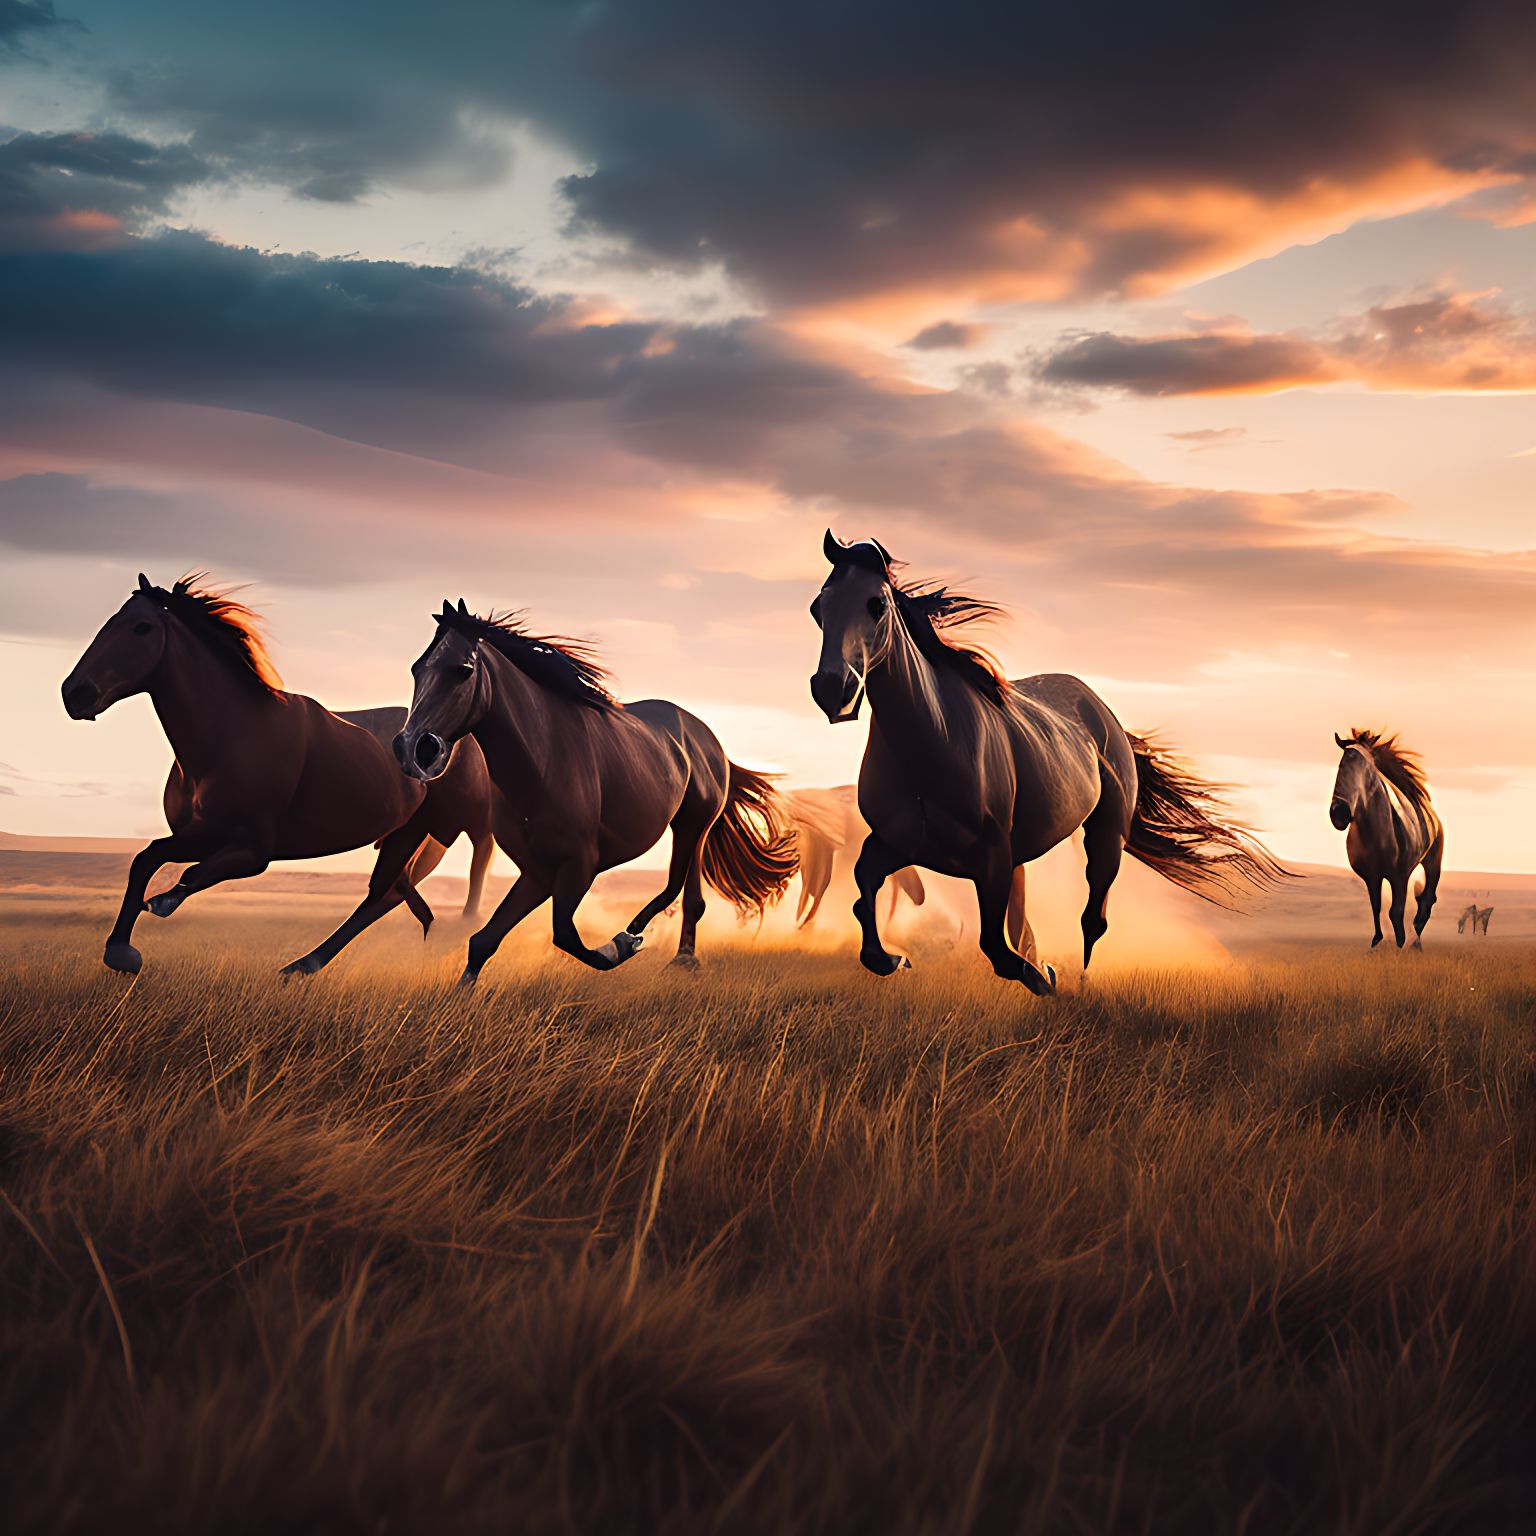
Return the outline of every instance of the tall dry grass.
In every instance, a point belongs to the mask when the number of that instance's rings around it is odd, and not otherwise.
[[[314,982],[280,986],[271,971],[313,935],[309,926],[221,915],[208,908],[147,934],[145,972],[132,987],[97,966],[95,923],[11,921],[0,998],[0,1449],[8,1530],[1350,1532],[1518,1531],[1532,1528],[1536,1295],[1531,1199],[1536,957],[1521,951],[1390,956],[1334,952],[1220,970],[1125,974],[1042,1005],[964,953],[882,984],[835,955],[712,946],[702,977],[676,976],[651,955],[606,978],[549,953],[541,934],[505,949],[472,1001],[452,991],[459,945],[413,943],[402,925],[375,935]]]

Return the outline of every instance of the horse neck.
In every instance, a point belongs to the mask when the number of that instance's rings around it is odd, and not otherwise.
[[[1398,815],[1397,804],[1388,781],[1373,761],[1367,759],[1366,765],[1368,770],[1363,777],[1360,795],[1360,805],[1356,811],[1356,819],[1386,840],[1389,846],[1396,846],[1395,825]]]
[[[946,714],[939,672],[923,655],[899,618],[894,623],[892,643],[886,657],[867,675],[866,684],[874,725],[905,756],[928,749],[937,758],[950,746],[951,723]]]
[[[167,626],[166,647],[147,692],[180,767],[191,778],[201,777],[214,768],[222,758],[250,743],[252,729],[280,701],[268,692],[233,675],[233,668],[188,632],[181,623],[172,619]]]
[[[490,680],[488,702],[473,730],[485,756],[490,774],[498,786],[513,792],[544,786],[558,770],[558,727],[560,711],[583,707],[561,700],[537,683],[488,645],[481,650]]]

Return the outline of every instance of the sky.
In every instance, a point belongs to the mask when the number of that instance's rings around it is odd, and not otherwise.
[[[819,640],[806,608],[825,574],[821,530],[882,540],[914,576],[953,579],[1009,609],[987,640],[1013,676],[1068,670],[1090,680],[1131,730],[1154,729],[1239,797],[1283,857],[1341,863],[1327,808],[1342,730],[1395,730],[1425,758],[1454,869],[1536,870],[1536,411],[1536,13],[1519,4],[1089,5],[1051,8],[858,0],[777,3],[326,0],[0,0],[0,829],[36,833],[155,836],[169,752],[146,699],[128,700],[88,727],[65,718],[57,685],[142,570],[163,585],[190,568],[247,588],[288,686],[341,709],[408,700],[409,670],[444,596],[597,641],[625,697],[671,696],[711,722],[734,758],[813,785],[855,778],[863,729],[829,729],[807,694]]]

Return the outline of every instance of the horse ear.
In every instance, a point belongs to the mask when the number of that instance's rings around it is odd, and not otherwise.
[[[824,555],[832,565],[838,564],[846,547],[833,534],[829,527],[824,534]]]
[[[458,611],[461,616],[468,617],[470,616],[465,600],[461,597],[458,603]]]
[[[888,566],[893,563],[893,558],[887,549],[877,540],[871,538],[870,542],[880,554]]]
[[[1345,740],[1335,732],[1334,737],[1336,743],[1340,749],[1347,749],[1352,743]]]
[[[145,574],[141,571],[138,575],[138,591],[148,593],[152,591],[152,586]]]

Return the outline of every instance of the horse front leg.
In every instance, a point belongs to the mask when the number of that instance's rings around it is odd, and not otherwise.
[[[1011,868],[1002,864],[990,868],[974,881],[977,894],[980,925],[979,946],[1000,978],[1022,982],[1035,995],[1049,995],[1057,990],[1054,968],[1043,969],[1036,963],[1034,941],[1024,908],[1024,867]],[[1008,932],[1010,924],[1020,940],[1027,944],[1028,958],[1017,951],[1009,941]]]
[[[108,967],[126,974],[136,974],[141,970],[142,956],[131,941],[136,920],[145,907],[145,893],[148,883],[166,863],[179,862],[198,856],[199,846],[190,843],[184,834],[173,834],[154,840],[136,855],[131,864],[123,898],[117,917],[105,943],[103,961]]]
[[[567,862],[556,874],[553,890],[553,939],[556,947],[594,969],[611,971],[642,948],[643,937],[625,930],[599,949],[592,949],[582,940],[574,920],[575,911],[589,890],[596,873],[595,867],[585,863]]]
[[[229,844],[186,871],[176,885],[145,902],[144,909],[157,917],[169,917],[191,895],[228,880],[254,877],[265,871],[271,860],[271,841],[269,835],[256,833]]]
[[[547,879],[525,872],[520,875],[485,925],[468,940],[465,971],[460,976],[460,987],[474,987],[480,972],[512,929],[550,896],[551,884]]]
[[[409,888],[405,871],[426,837],[421,831],[408,824],[383,839],[369,882],[367,894],[345,921],[328,937],[308,953],[283,967],[280,973],[285,976],[314,974],[327,965],[354,938],[405,900]]]
[[[1406,932],[1405,919],[1408,888],[1408,877],[1404,876],[1393,881],[1391,885],[1391,901],[1389,913],[1397,948],[1401,949],[1406,944]]]
[[[859,962],[877,975],[888,976],[901,969],[909,969],[912,963],[904,954],[887,952],[880,938],[877,913],[879,893],[885,882],[896,870],[905,866],[910,860],[889,847],[874,832],[864,841],[854,872],[859,895],[852,910],[863,931]]]
[[[1373,919],[1374,933],[1370,948],[1374,949],[1382,943],[1384,937],[1381,920],[1381,880],[1363,878]]]

